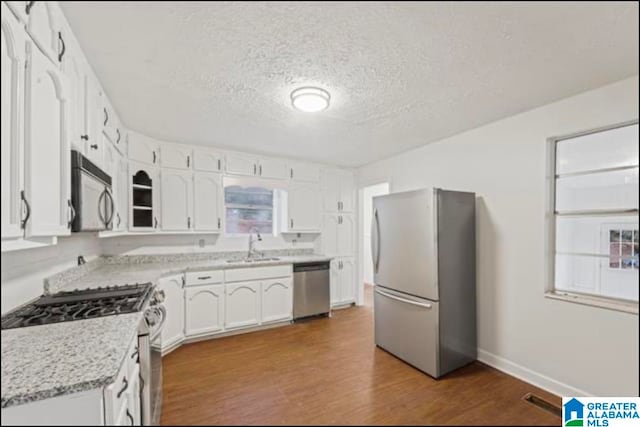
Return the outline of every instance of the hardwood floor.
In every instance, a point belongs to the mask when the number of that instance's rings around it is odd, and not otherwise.
[[[559,398],[517,379],[477,362],[436,381],[375,346],[373,340],[373,315],[369,288],[367,292],[368,305],[336,311],[331,319],[318,319],[285,327],[185,345],[164,358],[164,395],[162,421],[163,425],[262,424],[415,424],[514,425],[558,425],[561,419],[521,399],[529,391],[560,405]]]

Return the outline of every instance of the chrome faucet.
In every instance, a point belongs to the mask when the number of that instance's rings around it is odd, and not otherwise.
[[[247,258],[251,258],[255,255],[262,256],[263,254],[259,252],[254,249],[254,245],[256,241],[262,241],[262,238],[257,228],[253,226],[250,230],[249,234],[249,245],[248,249]],[[254,231],[256,235],[256,239],[254,241],[254,235],[253,237]]]

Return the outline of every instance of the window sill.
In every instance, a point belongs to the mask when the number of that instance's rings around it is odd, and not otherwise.
[[[602,298],[594,296],[565,292],[549,291],[544,293],[546,298],[560,300],[585,305],[603,308],[616,311],[634,314],[639,314],[639,306],[637,302],[632,302],[607,298]]]

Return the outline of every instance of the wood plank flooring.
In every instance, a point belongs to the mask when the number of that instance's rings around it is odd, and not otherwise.
[[[560,398],[480,363],[474,363],[437,381],[413,368],[375,346],[373,340],[373,314],[371,304],[371,289],[367,287],[367,305],[336,311],[332,318],[314,320],[284,327],[185,345],[164,358],[164,393],[162,425],[241,425],[290,424],[294,425],[343,424],[358,425],[369,424],[528,425],[559,425],[561,419],[521,399],[529,391],[560,405]]]

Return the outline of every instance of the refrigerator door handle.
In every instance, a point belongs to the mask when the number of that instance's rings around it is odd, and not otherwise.
[[[425,308],[430,309],[432,308],[432,304],[428,303],[422,303],[402,298],[387,293],[377,289],[374,291],[378,294],[386,297],[392,299],[409,304]]]
[[[375,224],[375,253],[373,249],[374,245],[374,241],[373,236],[374,236],[373,229],[371,235],[372,257],[374,272],[375,273],[379,272],[378,271],[380,256],[380,230],[378,214],[378,210],[374,208],[374,220],[372,223],[372,230]]]

